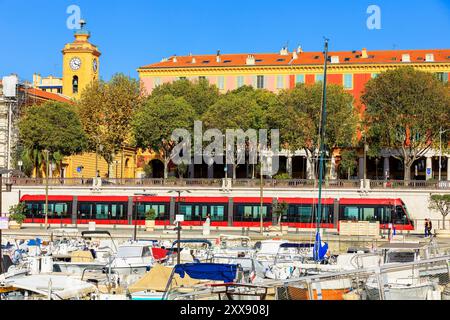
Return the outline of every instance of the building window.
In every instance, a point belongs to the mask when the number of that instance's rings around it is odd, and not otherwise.
[[[188,78],[184,77],[179,77],[179,80],[186,80]]]
[[[154,79],[154,88],[158,87],[159,85],[160,87],[161,82],[161,78],[157,77]]]
[[[199,76],[198,79],[199,77],[199,81],[201,81],[206,80],[206,76]]]
[[[324,75],[322,74],[316,74],[315,79],[316,83],[321,82],[325,81],[324,80]]]
[[[444,83],[448,83],[448,73],[440,72],[435,74],[437,79],[442,82]]]
[[[277,78],[277,89],[284,89],[284,77],[282,75],[278,75]]]
[[[374,74],[371,74],[372,79],[374,79],[378,77],[380,75],[376,73],[372,73]]]
[[[79,85],[78,76],[74,76],[72,81],[73,93],[73,94],[77,94],[78,93],[78,89]]]
[[[301,83],[305,83],[305,75],[301,74],[297,74],[299,75],[296,75],[296,84]]]
[[[347,89],[353,89],[353,75],[351,74],[345,74],[344,77],[344,88]]]
[[[257,88],[260,89],[264,89],[264,76],[260,75],[258,76],[257,77]]]
[[[225,85],[224,83],[225,81],[224,76],[219,76],[218,79],[218,87],[220,90],[224,90]]]
[[[237,88],[239,88],[243,86],[244,86],[244,77],[242,76],[238,76],[237,79]]]

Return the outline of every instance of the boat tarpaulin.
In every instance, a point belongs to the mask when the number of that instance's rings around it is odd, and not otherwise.
[[[316,262],[317,261],[323,261],[325,256],[328,251],[328,244],[322,242],[320,232],[317,232],[316,235],[316,240],[315,242],[313,252],[314,250],[313,257]]]
[[[128,287],[129,292],[132,293],[144,291],[153,291],[164,292],[172,273],[172,268],[170,267],[163,266],[159,264],[155,264],[144,276],[135,283]],[[171,288],[186,287],[190,287],[196,285],[200,281],[191,279],[189,276],[182,278],[176,273],[171,284]]]
[[[204,263],[189,263],[187,264],[181,264],[175,266],[175,273],[179,274],[183,279],[186,273],[193,279],[205,280],[209,280],[224,281],[225,283],[229,283],[234,282],[237,272],[237,264],[226,264]]]

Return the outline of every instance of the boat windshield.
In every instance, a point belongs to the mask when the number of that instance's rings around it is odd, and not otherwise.
[[[117,257],[120,258],[137,257],[141,257],[142,255],[142,247],[138,246],[121,246],[123,247],[119,247],[118,250]]]
[[[394,252],[388,252],[386,258],[386,263],[401,263],[414,262],[415,260],[415,252],[400,252],[396,251]]]

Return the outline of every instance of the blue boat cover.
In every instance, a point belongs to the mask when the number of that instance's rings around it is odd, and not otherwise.
[[[316,235],[316,240],[314,246],[313,253],[313,257],[315,261],[323,261],[325,256],[328,251],[328,245],[326,242],[323,246],[322,243],[320,233],[321,232],[317,232]]]
[[[41,244],[41,239],[38,238],[34,239],[28,240],[30,241],[26,244],[29,246],[40,246]]]
[[[174,272],[178,274],[183,278],[184,278],[186,272],[192,279],[205,280],[209,280],[224,281],[225,283],[229,283],[234,282],[237,272],[237,264],[226,264],[204,263],[189,263],[187,264],[180,264],[175,266]]]

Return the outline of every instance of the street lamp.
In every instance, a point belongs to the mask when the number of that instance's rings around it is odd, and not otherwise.
[[[22,172],[23,161],[21,160],[19,160],[18,163],[19,171]]]
[[[441,178],[442,160],[442,135],[448,131],[450,130],[450,129],[442,130],[442,128],[441,126],[439,133],[440,144],[439,161],[439,182],[441,182]],[[449,178],[448,176],[447,178]]]
[[[177,234],[177,264],[180,264],[180,250],[181,230],[181,225],[180,221],[176,221],[177,223],[177,228],[176,226]],[[167,192],[170,193],[176,193],[178,194],[176,208],[176,215],[180,214],[179,213],[179,206],[181,194],[182,192],[191,193],[189,190],[171,190]]]

